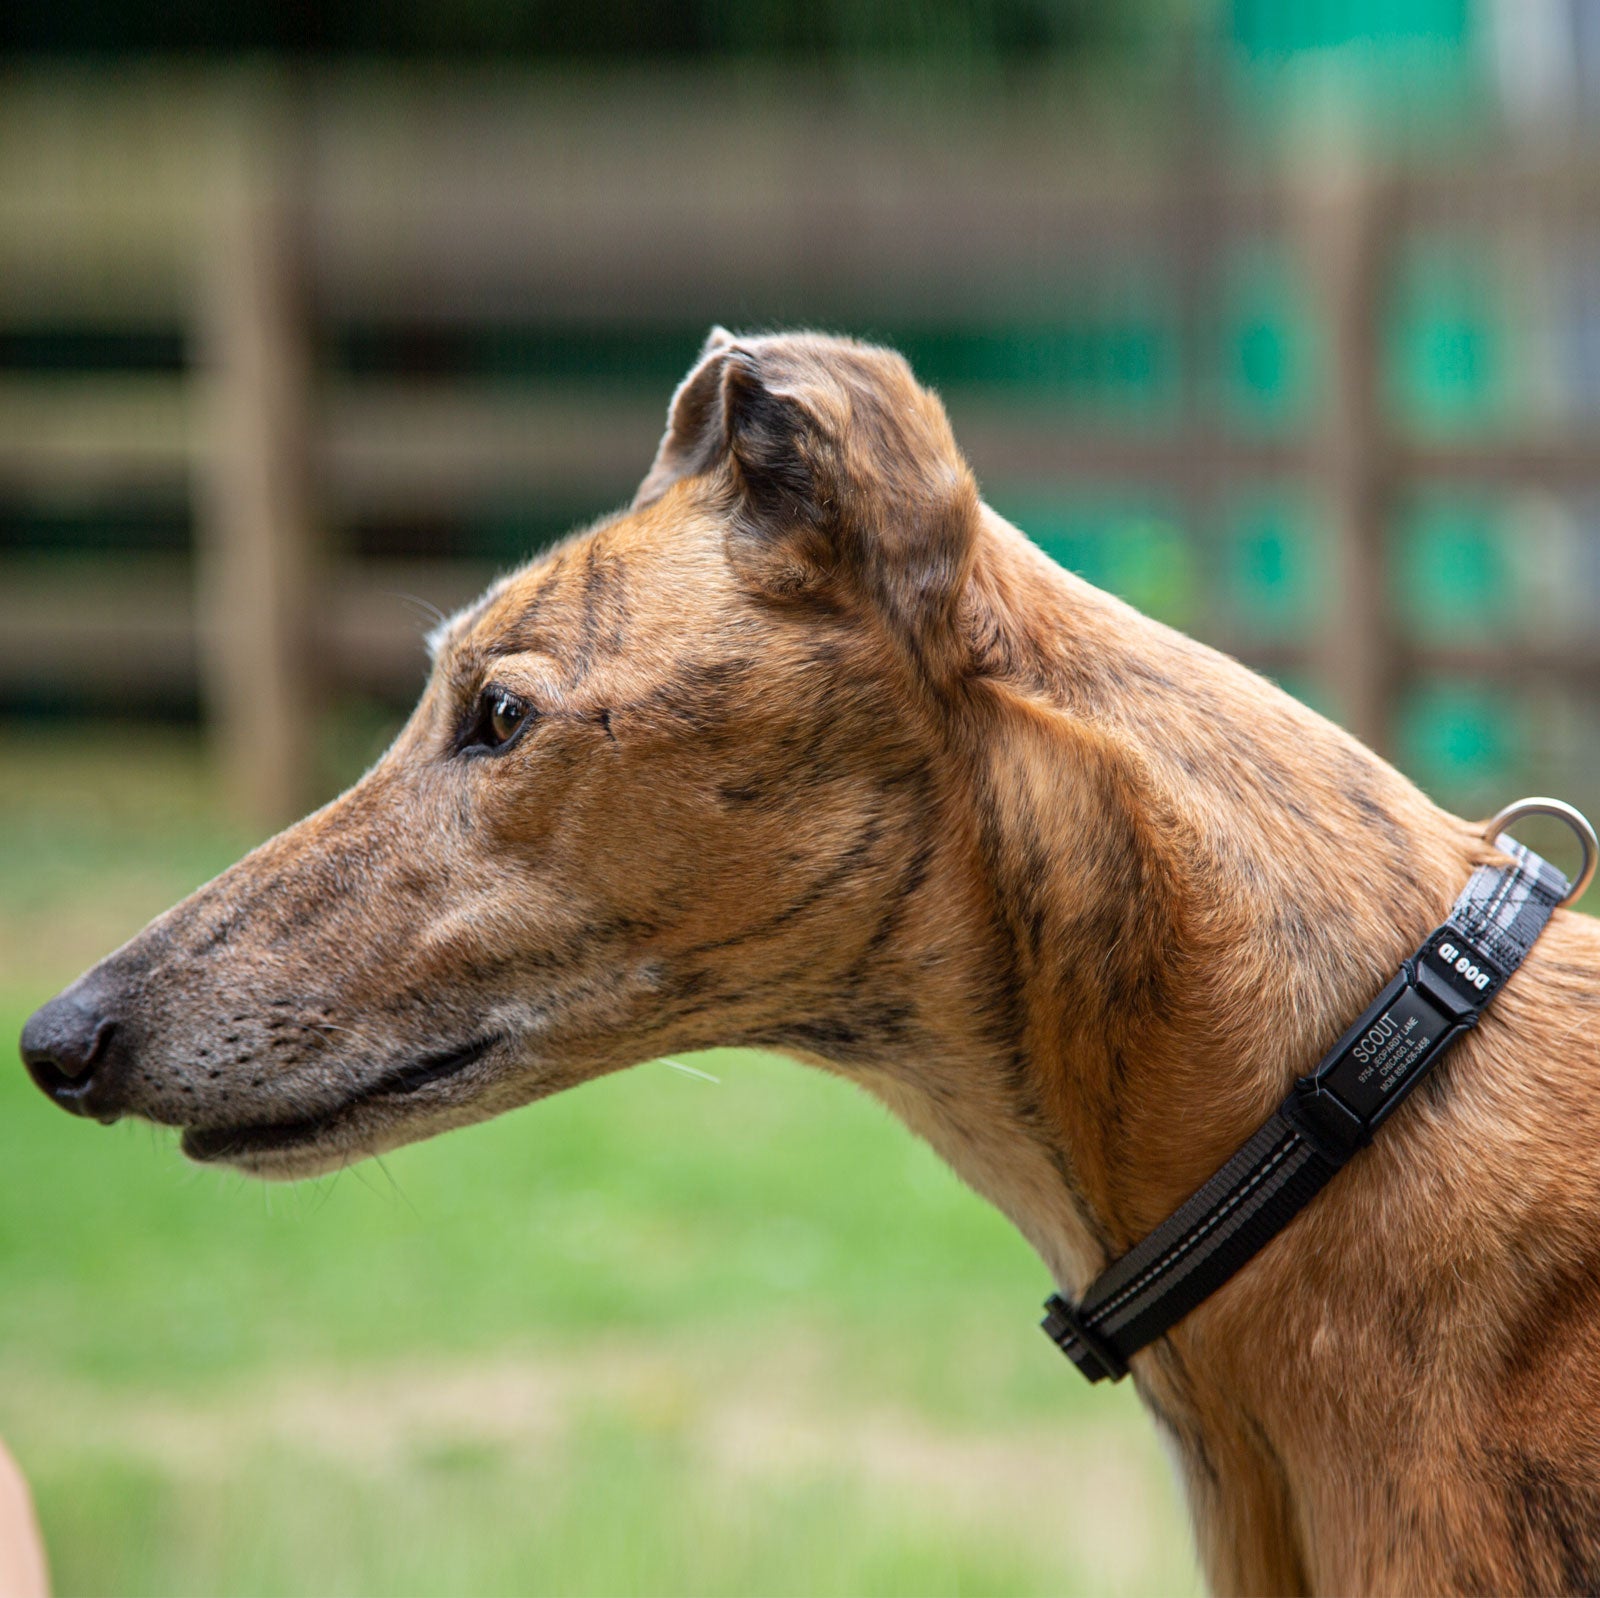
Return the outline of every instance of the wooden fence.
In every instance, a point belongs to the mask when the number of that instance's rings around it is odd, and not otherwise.
[[[1247,169],[1207,159],[1108,161],[1051,83],[934,106],[917,94],[858,97],[775,79],[643,76],[585,81],[349,77],[307,85],[258,76],[176,77],[169,71],[121,79],[56,73],[0,81],[0,327],[183,325],[193,354],[184,372],[125,375],[0,374],[0,494],[41,501],[156,491],[189,495],[197,529],[192,562],[138,568],[0,567],[0,685],[43,680],[71,688],[200,682],[240,810],[264,824],[296,813],[312,795],[313,711],[331,686],[394,687],[421,680],[417,625],[392,595],[410,592],[449,609],[489,575],[480,563],[349,560],[330,531],[356,517],[448,507],[484,493],[616,504],[644,471],[659,433],[667,394],[629,400],[580,380],[507,386],[332,375],[318,356],[319,327],[350,318],[453,327],[529,318],[556,325],[741,322],[753,307],[803,305],[813,320],[869,329],[876,320],[971,318],[975,304],[1023,316],[1053,303],[1064,274],[1153,258],[1174,265],[1192,337],[1208,270],[1232,239],[1287,238],[1305,267],[1327,356],[1321,401],[1302,436],[1250,439],[1220,424],[1192,392],[1172,425],[1111,431],[989,394],[948,394],[958,433],[982,480],[1162,484],[1196,512],[1232,485],[1273,480],[1313,488],[1331,511],[1337,557],[1319,635],[1245,653],[1264,666],[1309,668],[1358,735],[1390,747],[1397,685],[1420,661],[1393,612],[1385,527],[1396,493],[1416,478],[1569,490],[1600,482],[1600,433],[1452,444],[1398,433],[1379,394],[1379,303],[1393,248],[1406,229],[1435,223],[1586,228],[1600,221],[1600,166],[1557,156],[1421,171],[1321,165]],[[1534,644],[1428,653],[1429,664],[1480,674],[1600,679],[1600,647]]]

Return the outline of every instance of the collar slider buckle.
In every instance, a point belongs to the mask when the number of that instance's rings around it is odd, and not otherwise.
[[[1046,1314],[1041,1327],[1091,1383],[1106,1379],[1117,1382],[1127,1374],[1127,1364],[1110,1344],[1088,1326],[1078,1306],[1071,1304],[1058,1293],[1046,1300]]]

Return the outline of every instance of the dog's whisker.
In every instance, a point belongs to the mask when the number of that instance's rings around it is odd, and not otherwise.
[[[372,1159],[388,1182],[396,1198],[416,1217],[420,1219],[420,1213],[410,1199],[393,1174],[388,1164],[381,1155],[373,1155]]]
[[[433,625],[442,626],[448,621],[447,615],[434,603],[420,596],[408,592],[389,590],[388,596],[415,605],[426,614]]]
[[[341,1174],[347,1169],[357,1181],[368,1191],[378,1197],[383,1197],[382,1193],[372,1182],[359,1165],[351,1165],[347,1159],[345,1163],[341,1168]]]
[[[316,1191],[315,1200],[309,1212],[312,1217],[320,1214],[330,1201],[343,1167],[325,1180],[319,1179],[314,1184]]]
[[[364,1043],[376,1046],[376,1040],[364,1030],[324,1021],[308,1023],[308,1029],[324,1033],[339,1032],[355,1038]]]
[[[659,1056],[656,1062],[667,1066],[683,1074],[717,1085],[722,1085],[722,1079],[710,1073],[672,1058]]]

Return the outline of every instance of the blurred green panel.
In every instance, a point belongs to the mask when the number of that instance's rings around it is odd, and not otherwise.
[[[1310,133],[1325,144],[1331,136],[1371,150],[1450,148],[1464,131],[1483,122],[1486,104],[1484,74],[1487,52],[1475,47],[1481,11],[1467,0],[1233,0],[1221,28],[1235,68],[1228,88],[1237,125],[1271,141]]]
[[[35,324],[0,328],[0,371],[41,371],[83,373],[135,371],[179,372],[185,369],[189,355],[189,341],[181,327],[116,328]]]
[[[42,505],[21,500],[0,500],[0,551],[31,554],[148,551],[181,552],[188,550],[192,541],[191,512],[187,504],[162,498],[136,500],[130,497],[107,504],[94,495],[89,503],[65,505]]]
[[[1494,505],[1485,499],[1439,493],[1421,498],[1402,514],[1395,538],[1393,574],[1393,602],[1403,624],[1435,638],[1507,628],[1516,618],[1518,587],[1514,563]]]
[[[543,326],[504,327],[479,331],[469,343],[472,368],[489,376],[509,379],[532,378],[546,381],[627,380],[670,392],[694,363],[709,331],[710,325],[697,321],[679,326],[618,326],[568,328]]]
[[[1446,796],[1468,794],[1505,784],[1522,754],[1515,703],[1494,688],[1448,680],[1435,680],[1422,683],[1405,699],[1399,719],[1398,740],[1401,766],[1427,788]]]
[[[1316,620],[1323,565],[1309,509],[1293,497],[1275,494],[1257,496],[1234,507],[1223,535],[1218,577],[1218,600],[1232,622],[1244,632],[1261,636],[1281,636],[1304,629]]]
[[[500,500],[484,506],[469,518],[461,532],[471,546],[465,551],[509,564],[522,562],[547,549],[572,532],[592,522],[612,507],[599,503],[581,505],[521,498]],[[619,489],[618,501],[627,496],[633,484]]]
[[[1422,42],[1460,45],[1469,37],[1468,0],[1232,0],[1230,33],[1234,44],[1253,54],[1281,54],[1361,43]]]
[[[1190,621],[1197,607],[1197,579],[1192,543],[1172,520],[1153,515],[1129,519],[1105,530],[1103,537],[1109,589],[1148,614],[1177,625]]]
[[[1110,307],[1084,306],[1071,318],[1054,325],[937,326],[873,327],[867,335],[898,348],[910,360],[919,378],[935,388],[1005,390],[1020,400],[1083,405],[1105,414],[1135,419],[1169,414],[1177,399],[1179,374],[1174,322],[1169,307],[1141,296],[1141,302]]]
[[[1225,405],[1230,419],[1255,431],[1273,432],[1303,425],[1311,410],[1315,387],[1315,329],[1302,285],[1282,250],[1260,245],[1237,252],[1225,268],[1219,319],[1219,373]]]
[[[709,331],[709,321],[698,319],[678,323],[641,325],[504,323],[459,327],[379,322],[350,323],[334,330],[328,337],[328,354],[336,368],[360,377],[394,376],[446,378],[476,376],[508,382],[578,383],[596,381],[640,383],[665,397],[690,368]]]
[[[1131,495],[1105,495],[1073,499],[1002,493],[994,498],[997,507],[1061,565],[1158,619],[1180,626],[1192,623],[1201,607],[1200,581],[1193,543],[1185,534],[1174,507]]]
[[[1301,669],[1265,674],[1282,689],[1319,714],[1332,718],[1337,718],[1337,708],[1326,690],[1309,671]]]
[[[1494,284],[1479,247],[1464,239],[1433,240],[1404,251],[1397,268],[1385,317],[1384,382],[1391,409],[1398,420],[1426,430],[1449,431],[1483,425],[1503,410],[1506,388],[1502,322]]]

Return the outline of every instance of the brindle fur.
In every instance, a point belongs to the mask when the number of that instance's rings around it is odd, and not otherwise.
[[[1064,1290],[1073,1293],[1213,1172],[1441,918],[1486,844],[1352,738],[1247,670],[1067,575],[982,503],[939,404],[892,353],[812,334],[734,339],[718,329],[674,400],[666,438],[634,504],[506,579],[437,633],[430,686],[394,746],[353,789],[204,887],[82,980],[119,1007],[102,1073],[115,1110],[190,1129],[190,1149],[269,1177],[299,1177],[512,1108],[645,1058],[711,1045],[763,1045],[841,1073],[878,1096],[1024,1231]],[[1434,1080],[1292,1227],[1132,1367],[1138,1388],[1181,1461],[1208,1580],[1221,1593],[1588,1592],[1600,1582],[1600,927],[1558,912],[1519,975]],[[460,752],[459,736],[489,682],[536,704],[539,718],[503,753]],[[378,1078],[479,1041],[480,1058],[411,1091],[369,1092]]]

